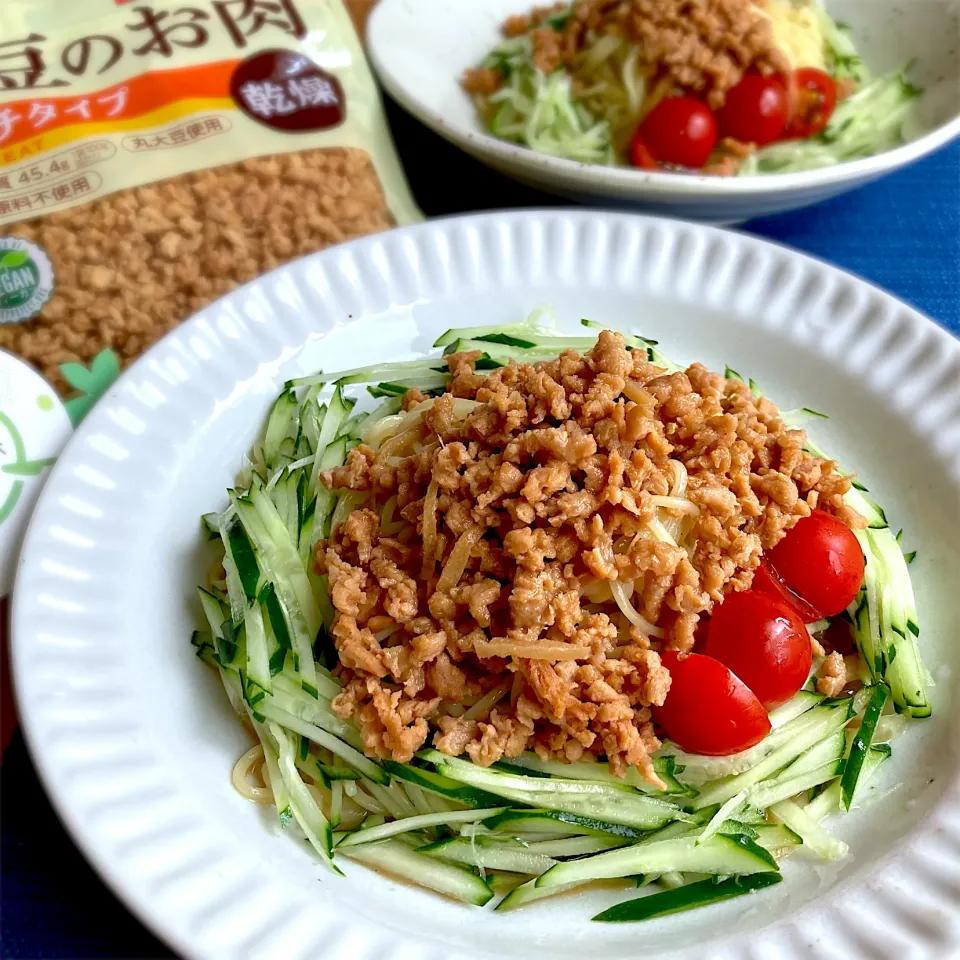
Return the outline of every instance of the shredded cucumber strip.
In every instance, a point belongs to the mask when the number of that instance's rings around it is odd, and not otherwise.
[[[230,491],[231,501],[244,528],[255,548],[264,578],[273,583],[289,630],[294,652],[294,670],[308,683],[315,685],[316,671],[313,654],[313,644],[320,626],[320,613],[297,549],[268,496],[262,490],[250,489],[250,500],[241,497],[234,491]]]
[[[490,123],[491,132],[500,137],[523,143],[536,152],[593,164],[613,164],[615,160],[609,124],[592,116],[585,106],[572,96],[570,75],[561,68],[548,75],[525,65],[514,69],[506,84],[489,98],[490,104],[499,106]]]
[[[279,771],[291,799],[291,811],[310,843],[327,863],[332,866],[332,835],[329,823],[298,773],[295,762],[295,751],[292,740],[284,729],[276,724],[269,724],[269,730],[279,747]]]
[[[794,832],[801,838],[803,845],[825,859],[834,860],[843,858],[848,852],[848,844],[831,836],[827,830],[806,811],[789,798],[770,806],[770,813]]]
[[[458,864],[448,863],[418,852],[400,839],[388,839],[382,842],[352,846],[342,851],[352,858],[398,875],[409,878],[420,885],[438,892],[481,907],[495,895],[487,884],[471,870]]]
[[[451,811],[401,818],[379,826],[360,830],[350,834],[341,841],[338,847],[345,848],[361,844],[377,842],[400,834],[437,826],[449,826],[455,824],[479,820],[503,812],[505,807],[455,812]]]
[[[318,726],[302,720],[266,702],[262,706],[263,716],[329,750],[363,775],[376,782],[385,782],[388,778],[381,768],[359,751],[332,734]]]

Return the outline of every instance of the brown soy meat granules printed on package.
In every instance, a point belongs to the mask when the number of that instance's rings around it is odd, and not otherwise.
[[[80,207],[14,225],[9,233],[41,245],[52,259],[56,277],[54,295],[39,316],[24,324],[0,326],[0,346],[30,360],[54,385],[64,386],[59,364],[87,360],[102,347],[111,347],[125,363],[135,358],[184,319],[237,286],[298,257],[336,243],[391,227],[394,221],[369,156],[359,149],[336,148],[258,158],[126,190]]]

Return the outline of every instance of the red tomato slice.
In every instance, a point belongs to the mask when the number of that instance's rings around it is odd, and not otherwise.
[[[659,169],[659,165],[654,158],[649,148],[638,131],[635,135],[631,145],[631,161],[634,166],[641,169],[655,170]]]
[[[751,589],[778,596],[790,605],[804,623],[813,623],[824,618],[822,614],[808,602],[793,592],[783,581],[779,575],[770,565],[766,559],[762,558],[760,564],[754,574]]]
[[[653,108],[640,125],[636,136],[645,144],[656,161],[692,168],[699,168],[706,164],[717,142],[717,124],[713,114],[707,106],[693,98],[675,97],[663,100]]]
[[[756,696],[725,666],[710,656],[691,654],[682,660],[674,650],[661,654],[662,662],[671,672],[671,686],[663,705],[652,709],[655,720],[670,738],[687,752],[716,756],[724,756],[745,750],[759,742],[769,733],[771,726],[766,712]]]
[[[813,136],[821,132],[829,121],[835,109],[838,97],[837,85],[831,76],[823,71],[809,67],[803,67],[792,72],[788,79],[788,88],[790,111],[785,137],[801,139]]]
[[[845,610],[855,598],[863,581],[865,566],[863,552],[855,535],[842,521],[822,511],[813,510],[809,516],[800,520],[781,541],[768,552],[768,559],[788,587],[819,610],[826,617],[833,616]]]
[[[808,679],[812,658],[810,637],[802,621],[785,601],[769,593],[748,590],[727,595],[721,604],[715,606],[709,628],[706,653],[726,666],[752,691],[768,711],[789,700]]]
[[[789,102],[786,88],[781,78],[756,74],[747,74],[728,92],[723,106],[717,116],[718,125],[723,136],[731,137],[743,142],[764,146],[780,138],[786,128],[789,111]]]

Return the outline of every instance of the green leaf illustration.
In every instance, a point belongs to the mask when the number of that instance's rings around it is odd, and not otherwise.
[[[23,251],[11,250],[6,253],[0,261],[0,266],[11,269],[21,266],[28,261],[29,255],[27,251]]]
[[[101,386],[101,392],[118,378],[120,370],[117,356],[110,349],[105,349],[94,357],[90,368],[95,384]]]
[[[82,364],[78,363],[65,363],[60,366],[60,370],[69,384],[77,390],[86,393],[93,387],[95,381],[92,372]]]
[[[74,426],[78,425],[87,413],[119,376],[119,360],[108,347],[95,356],[88,369],[81,364],[71,363],[61,365],[60,369],[66,379],[79,393],[65,402],[66,409]]]

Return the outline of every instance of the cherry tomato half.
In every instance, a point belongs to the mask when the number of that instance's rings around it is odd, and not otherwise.
[[[713,114],[708,107],[693,98],[675,97],[663,100],[651,110],[639,127],[637,136],[645,144],[656,161],[693,168],[700,168],[706,163],[714,149],[717,139],[717,125]]]
[[[640,169],[657,170],[659,166],[649,148],[642,138],[638,129],[633,139],[631,146],[631,161],[634,166]]]
[[[813,623],[823,618],[822,613],[807,601],[793,592],[783,581],[779,574],[771,566],[766,559],[762,558],[760,564],[756,570],[752,582],[751,589],[779,597],[789,605],[804,623]]]
[[[674,650],[661,654],[662,662],[671,672],[671,686],[663,705],[652,708],[655,720],[672,740],[686,751],[714,756],[724,756],[745,750],[759,742],[769,733],[771,726],[766,712],[756,696],[725,666],[710,656],[691,654],[682,660]]]
[[[778,140],[786,129],[789,112],[789,103],[786,87],[780,78],[755,74],[747,74],[728,92],[723,106],[716,117],[722,135],[744,142],[763,146]]]
[[[788,81],[788,90],[790,113],[785,134],[786,138],[808,138],[821,132],[830,120],[837,103],[837,85],[831,76],[823,71],[809,67],[804,67],[791,72]]]
[[[855,535],[842,521],[822,511],[813,510],[809,516],[801,519],[780,542],[767,553],[768,559],[788,587],[811,604],[826,617],[835,615],[846,609],[855,598],[863,580],[865,567],[863,552]]]
[[[705,652],[726,666],[751,690],[768,711],[785,702],[801,689],[809,674],[812,658],[810,637],[802,621],[785,601],[771,594],[750,590],[730,594],[713,610]]]

